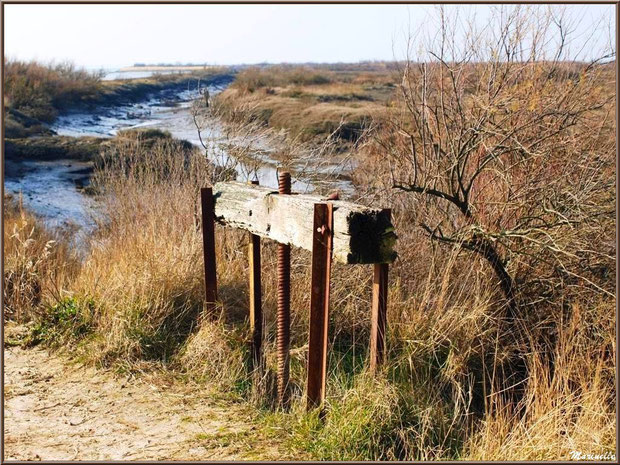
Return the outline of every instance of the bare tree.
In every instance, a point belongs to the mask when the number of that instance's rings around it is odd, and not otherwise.
[[[199,91],[200,97],[194,100],[190,108],[190,113],[195,127],[199,142],[203,149],[207,159],[213,166],[213,173],[212,182],[234,179],[240,176],[249,180],[255,178],[260,167],[260,156],[250,159],[243,156],[246,150],[254,146],[261,137],[260,133],[256,134],[248,128],[244,128],[244,130],[234,131],[227,127],[223,127],[213,106],[205,105],[203,99],[206,91]]]
[[[607,294],[614,293],[595,279],[601,268],[614,266],[615,250],[613,246],[614,174],[613,64],[605,63],[616,56],[611,48],[592,56],[597,36],[573,38],[574,29],[563,9],[506,6],[493,10],[493,16],[484,28],[439,9],[439,33],[422,42],[419,56],[414,60],[412,37],[407,44],[407,60],[401,64],[400,105],[378,124],[369,151],[384,166],[390,188],[419,196],[417,207],[428,209],[420,225],[433,240],[460,247],[483,257],[494,271],[507,301],[507,317],[514,317],[518,307],[517,276],[537,276],[538,284],[553,292],[555,286],[584,285]]]

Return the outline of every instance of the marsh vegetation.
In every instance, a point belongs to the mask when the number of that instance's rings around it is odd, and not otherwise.
[[[4,202],[5,274],[4,278],[5,320],[17,320],[30,328],[19,344],[46,343],[96,366],[134,373],[158,368],[226,392],[257,410],[252,420],[301,457],[332,460],[567,460],[573,450],[602,454],[616,451],[615,201],[615,54],[587,61],[570,56],[560,16],[531,19],[525,9],[515,8],[497,17],[497,29],[482,31],[456,43],[461,24],[441,15],[438,38],[420,45],[426,53],[393,63],[261,67],[240,72],[232,85],[215,99],[215,111],[224,121],[256,131],[273,130],[288,144],[280,160],[329,146],[320,156],[343,155],[356,159],[349,198],[361,203],[392,208],[399,258],[390,269],[387,362],[379,376],[371,377],[367,369],[371,272],[367,267],[333,265],[326,417],[306,412],[303,397],[306,375],[311,254],[298,249],[292,252],[291,388],[293,396],[290,411],[274,410],[276,271],[275,244],[265,243],[262,251],[266,373],[260,380],[250,371],[246,234],[218,227],[216,234],[220,301],[216,318],[205,317],[199,188],[231,175],[215,167],[210,146],[196,148],[171,138],[134,131],[119,134],[98,151],[92,185],[102,213],[83,260],[73,257],[62,235],[45,230],[41,222],[17,205]]]

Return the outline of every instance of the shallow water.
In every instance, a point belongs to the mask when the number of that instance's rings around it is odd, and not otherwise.
[[[90,111],[73,112],[59,117],[51,128],[60,135],[110,137],[114,136],[119,130],[141,128],[154,128],[168,131],[176,138],[187,140],[198,147],[203,149],[190,109],[193,101],[201,96],[196,88],[189,88],[163,98],[157,96],[143,102],[111,107],[100,107],[96,112]],[[213,118],[208,124],[208,128],[202,134],[202,141],[209,149],[209,153],[218,153],[212,160],[217,164],[225,164],[229,155],[222,148],[223,144],[232,142],[223,136],[220,123]],[[277,188],[278,184],[276,166],[276,162],[267,158],[261,167],[249,174],[250,168],[241,165],[238,171],[238,180],[258,179],[261,185]],[[309,192],[313,189],[310,184],[293,178],[293,188],[299,192]],[[213,96],[222,91],[224,87],[208,86],[209,94]]]
[[[84,170],[91,164],[64,160],[11,162],[7,161],[5,176],[5,192],[22,195],[24,205],[42,217],[48,225],[54,227],[74,224],[87,231],[94,226],[93,211],[96,206],[94,200],[76,189],[76,180],[83,185],[88,183]],[[143,127],[156,128],[169,131],[174,137],[187,140],[199,147],[203,148],[190,110],[193,101],[200,96],[197,88],[189,88],[175,92],[163,91],[142,102],[112,106],[101,106],[95,110],[71,112],[59,117],[50,127],[60,135],[77,137],[84,136],[113,137],[119,130]],[[277,162],[269,158],[269,147],[262,147],[264,151],[260,167],[254,169],[242,164],[237,167],[238,180],[258,179],[261,185],[278,189]],[[210,158],[217,164],[226,164],[229,156],[226,146],[236,141],[224,138],[220,122],[214,119],[209,121],[208,128],[202,135],[203,142],[209,149]],[[292,189],[303,194],[314,190],[310,183],[293,177]],[[224,88],[209,85],[209,92],[212,97]]]
[[[141,71],[137,70],[133,71],[107,70],[102,78],[103,81],[112,80],[124,80],[146,78],[153,76],[159,75],[178,74],[182,74],[191,72],[191,70],[171,70]]]
[[[5,160],[5,192],[22,195],[22,203],[44,220],[47,225],[54,228],[58,227],[77,226],[88,232],[94,223],[92,218],[94,202],[89,196],[83,194],[78,190],[78,186],[88,185],[88,177],[92,167],[90,163],[78,162],[71,160],[37,161],[23,161],[17,162]]]
[[[191,101],[199,96],[196,89],[187,89],[171,94],[167,91],[165,97],[160,96],[154,96],[147,100],[135,103],[129,103],[124,105],[106,106],[100,106],[95,110],[75,111],[60,116],[50,127],[60,135],[73,136],[85,136],[112,137],[120,130],[154,125],[161,120],[164,113],[175,107],[187,109]],[[217,92],[222,89],[211,85],[210,91]]]

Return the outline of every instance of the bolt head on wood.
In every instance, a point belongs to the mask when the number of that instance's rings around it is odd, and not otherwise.
[[[340,197],[339,192],[340,191],[334,191],[327,196],[327,200],[339,200]]]

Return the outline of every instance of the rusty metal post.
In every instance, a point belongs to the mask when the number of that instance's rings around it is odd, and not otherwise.
[[[371,326],[370,341],[370,369],[372,373],[376,373],[385,360],[385,345],[386,335],[387,313],[388,272],[390,266],[386,263],[374,264],[372,292]],[[387,217],[389,220],[391,211],[386,208]]]
[[[308,363],[307,386],[307,410],[322,406],[325,396],[327,369],[327,355],[330,285],[333,231],[333,204],[314,204],[313,238],[312,247],[312,267]]]
[[[260,237],[248,232],[249,238],[248,256],[249,262],[249,281],[250,299],[249,312],[250,326],[252,337],[252,343],[251,348],[253,368],[260,369],[262,365],[261,360],[261,353],[263,326],[262,308],[261,267]],[[253,181],[249,183],[253,185],[258,185],[259,181]]]
[[[290,245],[278,244],[278,260],[277,264],[278,284],[277,315],[277,354],[278,376],[277,382],[278,394],[278,401],[280,405],[285,406],[288,404],[288,392],[290,361]],[[279,178],[279,194],[291,194],[291,177],[289,172],[281,172]]]
[[[215,224],[213,195],[211,187],[201,188],[202,226],[205,281],[206,310],[208,315],[213,315],[215,311],[217,298],[217,285],[216,266],[215,243]]]

